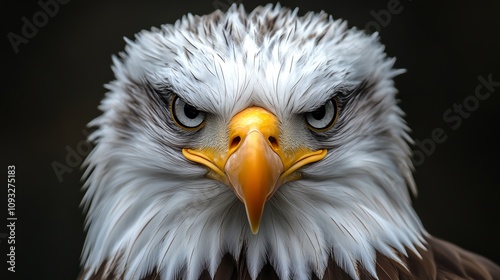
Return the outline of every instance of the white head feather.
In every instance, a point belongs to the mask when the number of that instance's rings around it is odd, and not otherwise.
[[[87,160],[86,194],[83,202],[88,213],[86,224],[88,231],[82,259],[88,277],[107,261],[118,274],[123,274],[125,279],[139,279],[155,268],[165,280],[180,275],[185,279],[197,279],[204,268],[213,276],[223,255],[229,252],[237,259],[244,248],[250,275],[255,278],[264,264],[269,261],[281,279],[308,279],[313,272],[321,279],[330,256],[355,279],[358,262],[375,276],[376,251],[397,260],[397,252],[405,255],[408,248],[416,253],[415,246],[422,246],[424,231],[411,205],[408,188],[414,190],[406,129],[398,104],[392,78],[403,71],[393,69],[394,59],[387,58],[376,34],[369,36],[339,20],[335,21],[324,13],[309,13],[302,17],[278,5],[261,7],[247,14],[241,6],[233,5],[226,14],[218,11],[203,17],[188,15],[175,23],[139,33],[134,42],[128,40],[125,52],[114,58],[115,80],[106,87],[110,90],[100,108],[105,113],[90,124],[98,128],[90,139],[98,143]],[[248,225],[244,206],[228,186],[205,177],[206,168],[192,163],[182,156],[181,148],[210,145],[223,148],[227,140],[227,124],[233,115],[252,104],[265,108],[279,117],[284,145],[305,145],[329,150],[327,157],[302,169],[303,179],[284,184],[266,205],[258,235],[253,235]],[[209,113],[206,125],[199,133],[181,131],[171,121],[168,108],[161,99],[171,91],[194,106]],[[335,95],[341,103],[339,118],[331,132],[313,136],[303,125],[303,113],[314,109]]]

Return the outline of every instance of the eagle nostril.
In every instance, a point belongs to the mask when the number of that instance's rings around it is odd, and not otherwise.
[[[278,149],[279,147],[279,146],[278,142],[276,138],[272,136],[270,136],[269,135],[268,140],[270,144],[273,149]]]
[[[229,148],[232,149],[236,148],[239,144],[241,140],[242,139],[238,136],[237,136],[233,138],[230,144]]]

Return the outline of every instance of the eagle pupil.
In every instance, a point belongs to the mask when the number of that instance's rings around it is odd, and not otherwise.
[[[324,106],[322,106],[313,112],[312,113],[312,117],[316,120],[320,120],[324,118],[326,113],[326,107]]]
[[[186,104],[184,107],[184,112],[185,116],[189,118],[190,119],[194,119],[198,116],[200,112],[193,106]]]

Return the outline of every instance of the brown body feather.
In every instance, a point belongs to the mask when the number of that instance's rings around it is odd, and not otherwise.
[[[435,279],[439,280],[458,279],[491,280],[500,279],[500,266],[485,258],[465,250],[451,243],[430,236],[427,240],[427,250],[419,249],[420,257],[410,251],[407,257],[402,256],[405,266],[398,262],[378,253],[376,271],[379,280],[392,280]],[[226,254],[222,260],[213,279],[210,276],[207,270],[203,271],[199,279],[202,280],[251,280],[243,253],[237,262],[231,255]],[[330,258],[322,280],[347,280],[353,279]],[[278,276],[270,264],[266,264],[262,269],[257,280],[279,280]],[[106,264],[103,264],[99,270],[90,279],[94,280],[111,279],[124,279],[114,273],[105,273]],[[359,280],[376,280],[368,271],[358,266]],[[157,271],[153,270],[150,274],[143,278],[143,280],[157,280],[162,279]],[[311,280],[321,280],[313,274]],[[78,279],[83,279],[82,274]]]

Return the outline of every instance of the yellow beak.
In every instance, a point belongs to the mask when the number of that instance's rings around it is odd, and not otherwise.
[[[280,141],[279,121],[271,112],[259,107],[250,107],[235,115],[229,125],[229,138],[227,150],[222,152],[213,148],[191,149],[182,149],[183,154],[187,159],[204,165],[210,168],[209,177],[223,182],[233,189],[236,195],[245,205],[247,216],[252,232],[257,234],[265,204],[283,183],[300,178],[300,174],[296,171],[304,165],[321,160],[326,156],[327,151],[323,149],[314,151],[304,147],[284,151]]]

